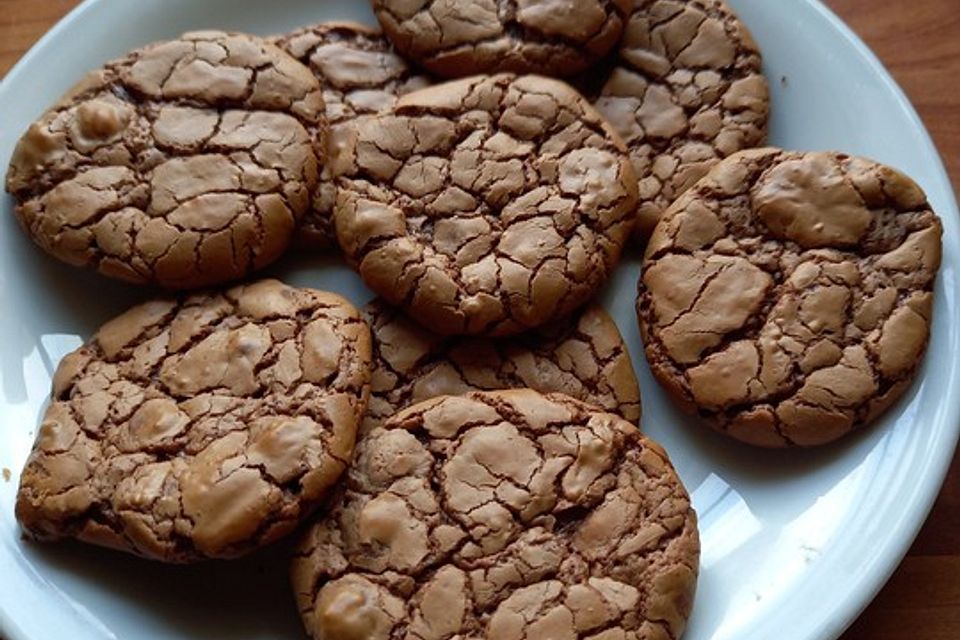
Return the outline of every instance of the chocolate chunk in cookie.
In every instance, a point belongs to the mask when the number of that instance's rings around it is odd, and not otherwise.
[[[386,34],[393,40],[399,51],[438,75],[452,78],[491,72],[539,73],[557,76],[569,76],[582,71],[611,51],[621,37],[631,0],[397,0],[373,0],[374,10]]]
[[[174,289],[193,288],[241,278],[275,260],[287,247],[298,219],[307,211],[318,177],[318,138],[324,127],[324,107],[318,84],[311,71],[277,48],[253,36],[204,31],[140,49],[89,74],[33,125],[16,146],[5,184],[17,201],[16,214],[33,240],[48,253],[72,265],[92,267],[110,277]]]
[[[452,396],[426,401],[399,413],[359,442],[356,459],[325,517],[307,534],[293,563],[292,579],[301,615],[312,639],[383,640],[394,638],[502,640],[528,638],[680,638],[691,608],[698,571],[699,541],[695,514],[688,496],[663,450],[624,420],[559,394],[542,395],[528,389]]]
[[[723,0],[633,0],[634,6],[612,70],[594,103],[627,143],[639,182],[640,204],[638,210],[637,238],[646,243],[663,210],[721,159],[743,149],[760,146],[766,141],[769,100],[767,81],[761,72],[761,55],[747,28]]]
[[[274,43],[311,68],[320,84],[326,108],[326,117],[330,127],[327,157],[333,155],[343,124],[361,115],[374,114],[392,107],[399,96],[431,84],[429,77],[410,67],[406,61],[394,52],[392,44],[379,30],[355,23],[322,23],[294,31],[276,39]],[[314,196],[312,208],[301,221],[297,233],[297,242],[305,247],[322,248],[337,243],[332,218],[337,190],[326,165],[321,172],[320,182]]]
[[[941,260],[941,224],[918,185],[898,171],[868,160],[835,153],[804,153],[765,149],[742,152],[721,162],[667,210],[649,241],[637,309],[651,370],[675,400],[714,427],[735,438],[760,446],[816,445],[833,440],[878,417],[906,390],[921,360],[929,337],[934,282]]]
[[[584,98],[562,82],[541,77],[502,75],[477,77],[435,86],[403,96],[390,112],[351,122],[334,166],[338,189],[335,223],[340,247],[371,289],[437,333],[499,336],[518,333],[571,313],[592,298],[616,264],[635,219],[636,181],[622,142]]]
[[[497,339],[462,337],[442,337],[425,330],[396,309],[377,300],[363,311],[373,331],[373,367],[369,407],[362,428],[363,433],[370,431],[399,410],[424,400],[443,395],[458,395],[473,391],[530,388],[542,393],[561,392],[620,416],[635,424],[639,421],[641,411],[640,392],[630,357],[616,324],[601,306],[590,305],[577,315],[514,337]]]
[[[48,540],[70,537],[168,562],[235,557],[289,534],[324,497],[349,462],[368,396],[371,350],[369,330],[355,309],[339,296],[265,280],[220,293],[198,294],[183,299],[154,301],[135,308],[104,325],[87,345],[63,358],[54,377],[52,400],[23,473],[16,504],[16,516],[28,535]]]

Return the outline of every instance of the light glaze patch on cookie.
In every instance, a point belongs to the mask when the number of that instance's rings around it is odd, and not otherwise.
[[[363,311],[371,327],[373,339],[373,367],[370,402],[361,432],[369,432],[399,410],[428,399],[443,395],[460,395],[471,391],[528,388],[544,393],[561,392],[620,416],[632,423],[638,423],[641,411],[640,392],[630,357],[616,324],[601,306],[590,305],[577,315],[512,338],[490,339],[463,337],[442,337],[425,330],[402,313],[381,301],[375,301]]]
[[[439,334],[506,335],[518,333],[571,313],[591,298],[613,270],[634,222],[636,181],[621,141],[584,99],[566,84],[542,77],[501,74],[451,82],[405,95],[391,112],[354,121],[336,159],[338,196],[335,219],[339,244],[368,286],[392,304],[403,307],[420,323]]]
[[[136,283],[149,283],[172,289],[194,288],[241,278],[275,260],[288,245],[297,221],[307,210],[318,178],[319,139],[324,135],[324,106],[317,81],[308,69],[275,47],[253,36],[201,31],[140,49],[89,74],[32,126],[17,144],[6,179],[6,189],[17,198],[16,215],[33,240],[48,253],[72,265],[92,267],[108,276]]]
[[[402,53],[436,74],[451,78],[491,72],[538,73],[556,76],[569,76],[582,71],[613,49],[622,35],[631,0],[373,0],[374,11],[387,34]]]
[[[168,562],[235,557],[289,534],[317,505],[348,464],[369,392],[371,346],[369,330],[355,309],[339,296],[265,280],[217,294],[199,294],[180,300],[159,300],[136,307],[103,326],[87,345],[63,358],[54,377],[53,397],[24,470],[16,504],[16,516],[27,533],[45,541],[70,537]]]
[[[392,44],[379,30],[355,23],[320,23],[280,37],[274,43],[311,68],[320,84],[326,108],[326,115],[331,131],[328,141],[327,159],[335,154],[343,123],[362,115],[374,114],[393,107],[398,97],[431,84],[429,77],[412,68],[405,60],[394,52]],[[305,215],[297,231],[297,242],[307,247],[321,248],[337,244],[332,220],[336,191],[328,166],[324,166],[314,198],[312,210]]]
[[[401,412],[359,442],[357,456],[325,519],[316,523],[304,539],[291,567],[294,590],[307,631],[314,639],[363,640],[463,638],[501,640],[532,638],[680,638],[690,612],[698,573],[699,547],[696,518],[687,494],[663,450],[626,421],[559,394],[545,396],[527,389],[431,399]]]
[[[832,153],[801,153],[767,149],[742,152],[723,161],[668,209],[648,244],[637,309],[651,371],[679,403],[728,435],[760,446],[816,445],[834,440],[881,415],[907,389],[922,358],[929,337],[934,282],[941,260],[941,224],[918,186],[898,171],[865,159]]]
[[[721,159],[741,150],[765,144],[769,107],[768,83],[761,72],[761,54],[747,29],[724,0],[633,0],[633,8],[613,68],[594,103],[627,143],[638,179],[640,199],[636,236],[645,243],[664,209]]]

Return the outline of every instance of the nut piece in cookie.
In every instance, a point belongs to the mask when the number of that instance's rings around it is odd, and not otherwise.
[[[555,76],[569,76],[584,70],[596,62],[615,47],[623,32],[631,0],[428,0],[373,0],[374,11],[385,31],[400,52],[436,74],[450,78],[493,72],[537,73]]]
[[[663,450],[625,420],[559,394],[542,395],[528,389],[441,397],[423,402],[398,414],[360,440],[354,462],[330,503],[327,517],[317,522],[304,538],[292,566],[292,580],[300,612],[309,635],[318,640],[385,640],[396,638],[501,640],[515,638],[680,638],[691,610],[700,560],[697,521],[687,493]]]
[[[271,44],[253,36],[202,31],[139,49],[89,74],[27,130],[15,149],[5,184],[17,200],[16,215],[31,238],[48,253],[71,265],[91,267],[112,278],[171,289],[187,289],[239,279],[275,260],[287,247],[298,219],[307,212],[318,177],[318,153],[326,119],[319,85],[310,70]]]
[[[639,182],[640,201],[636,237],[646,243],[663,210],[721,159],[743,149],[764,145],[766,139],[769,104],[768,82],[761,73],[761,55],[747,28],[723,0],[633,0],[633,9],[613,67],[594,104],[626,141]]]
[[[542,393],[561,392],[620,416],[632,423],[638,423],[641,409],[640,391],[629,353],[615,322],[601,306],[591,304],[576,315],[517,336],[499,339],[439,336],[424,329],[396,309],[378,300],[363,311],[371,327],[373,342],[373,367],[369,407],[361,429],[365,433],[382,424],[385,419],[407,406],[441,395],[460,395],[470,391],[518,388],[530,388]]]
[[[16,502],[16,516],[27,534],[47,541],[69,537],[163,561],[180,563],[242,555],[290,533],[322,500],[348,464],[369,392],[371,347],[369,329],[355,309],[340,296],[266,280],[225,291],[150,302],[133,309],[104,325],[87,345],[63,358],[53,380],[53,397],[24,470]]]
[[[380,31],[360,24],[329,22],[305,27],[275,39],[275,44],[310,68],[319,82],[326,107],[326,116],[330,129],[325,157],[330,158],[335,154],[343,123],[362,115],[374,114],[393,106],[399,96],[430,85],[430,78],[412,67],[394,51],[391,43]],[[312,208],[302,219],[296,233],[296,243],[309,248],[321,248],[337,244],[332,220],[336,191],[328,166],[322,168],[319,185],[314,195]]]
[[[829,442],[875,419],[895,402],[909,386],[923,356],[930,332],[934,283],[941,259],[941,224],[920,188],[902,173],[869,160],[836,153],[805,153],[763,149],[742,152],[722,161],[666,211],[647,246],[637,309],[651,371],[677,402],[715,428],[739,440],[766,447],[809,446]]]
[[[402,307],[418,322],[437,333],[500,336],[518,333],[571,313],[592,298],[614,268],[634,224],[637,184],[622,142],[593,108],[569,85],[545,77],[502,75],[481,76],[435,86],[403,96],[391,111],[351,122],[333,167],[338,189],[335,222],[340,247],[367,285],[391,304]]]

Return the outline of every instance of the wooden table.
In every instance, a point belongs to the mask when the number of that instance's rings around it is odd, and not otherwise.
[[[960,64],[960,0],[827,0],[827,4],[853,27],[876,52],[907,92],[932,134],[945,161],[956,191],[960,193]],[[886,587],[844,636],[843,640],[960,640],[960,456],[955,461],[932,513],[909,553]],[[4,74],[53,23],[77,4],[77,0],[0,0],[0,75]]]

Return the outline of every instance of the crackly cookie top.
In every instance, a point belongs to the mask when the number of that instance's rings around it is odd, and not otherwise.
[[[324,107],[318,84],[308,69],[272,45],[251,36],[202,31],[139,49],[89,74],[27,130],[15,149],[5,184],[17,200],[16,213],[27,232],[44,250],[69,264],[92,267],[111,277],[173,289],[198,287],[242,277],[276,259],[287,246],[297,220],[306,212],[317,179],[319,140],[323,133]]]
[[[277,39],[276,44],[303,63],[310,67],[320,84],[326,108],[326,116],[331,129],[329,146],[335,147],[343,123],[361,115],[373,114],[391,108],[399,96],[430,85],[429,77],[412,68],[403,58],[394,52],[392,44],[380,31],[360,24],[329,22],[305,27]],[[324,165],[313,201],[313,208],[302,218],[296,240],[309,247],[324,247],[336,242],[332,219],[336,190],[328,168]]]
[[[919,363],[929,336],[934,281],[941,259],[941,224],[919,187],[902,173],[869,160],[835,153],[802,153],[767,149],[743,152],[724,160],[667,210],[651,238],[644,264],[638,310],[650,367],[674,398],[729,435],[762,446],[813,445],[830,441],[877,417],[905,391]]]
[[[680,638],[690,611],[698,570],[699,544],[695,512],[664,451],[629,423],[560,394],[542,395],[528,389],[442,397],[424,402],[402,412],[365,437],[326,518],[317,522],[305,537],[292,565],[292,581],[307,632],[316,640],[387,640],[392,638],[521,640],[525,638]]]
[[[630,357],[616,324],[601,306],[590,305],[574,317],[566,318],[518,336],[497,339],[462,337],[444,337],[425,330],[395,308],[377,300],[363,311],[371,327],[373,342],[373,365],[370,403],[361,431],[369,432],[399,410],[427,399],[443,395],[460,395],[471,391],[528,388],[544,393],[561,392],[620,416],[636,425],[640,417],[640,392]]]
[[[747,28],[723,0],[633,0],[633,8],[612,70],[594,104],[627,143],[639,182],[638,236],[646,242],[664,208],[708,171],[718,160],[740,150],[762,145],[766,139],[769,99],[767,82],[761,72],[761,56]]]
[[[339,296],[265,280],[219,293],[197,294],[183,299],[148,302],[105,324],[87,345],[63,358],[53,380],[53,397],[24,470],[16,504],[16,516],[27,533],[44,540],[71,537],[165,561],[181,562],[237,556],[288,534],[316,506],[347,465],[367,399],[371,350],[369,330],[355,309]]]
[[[580,72],[612,50],[622,35],[631,0],[373,0],[374,11],[385,31],[401,52],[433,72],[446,77],[462,77],[474,74],[501,71],[567,76]]]
[[[438,85],[403,96],[390,112],[352,122],[335,158],[338,192],[335,220],[339,244],[368,286],[389,302],[403,307],[425,327],[443,334],[508,335],[532,328],[573,311],[590,299],[615,266],[634,221],[636,181],[621,141],[581,96],[564,83],[542,77],[502,74],[472,78]]]

